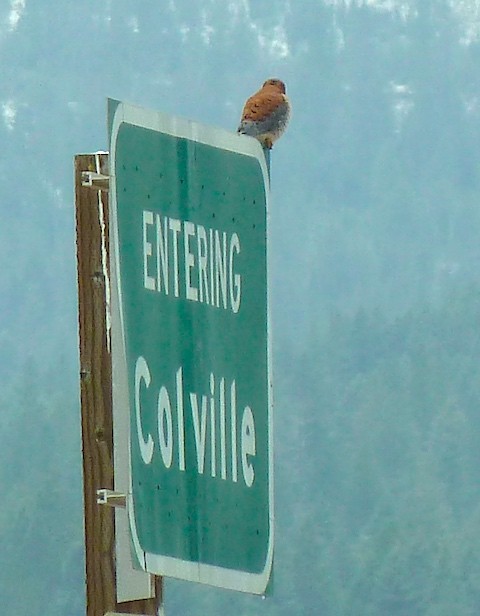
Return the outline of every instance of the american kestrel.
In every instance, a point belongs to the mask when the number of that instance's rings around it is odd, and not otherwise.
[[[291,106],[286,94],[285,84],[280,79],[268,79],[259,90],[246,101],[242,114],[241,121],[237,131],[239,133],[255,137],[264,147],[271,149],[275,141],[282,135],[286,128],[290,116]]]

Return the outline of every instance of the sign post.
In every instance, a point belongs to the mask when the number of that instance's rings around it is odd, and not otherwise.
[[[162,603],[162,590],[161,579],[152,580],[154,588],[136,594],[134,600],[118,601],[118,559],[115,552],[115,537],[114,512],[111,507],[98,504],[97,491],[114,489],[111,361],[109,338],[107,299],[109,294],[108,275],[109,270],[108,237],[108,183],[100,190],[85,186],[82,180],[83,173],[93,173],[104,178],[108,172],[108,155],[104,153],[76,155],[75,160],[75,192],[80,356],[80,381],[82,433],[85,531],[86,598],[86,616],[103,616],[109,611],[119,610],[125,614],[157,615]]]
[[[130,483],[127,501],[132,550],[138,566],[148,572],[259,594],[264,593],[271,573],[273,557],[273,455],[267,276],[267,225],[268,173],[264,152],[256,140],[110,100],[110,213],[111,232],[113,399],[115,412],[130,419]]]

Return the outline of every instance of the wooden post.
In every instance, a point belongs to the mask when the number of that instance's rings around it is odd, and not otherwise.
[[[76,227],[79,317],[81,418],[82,428],[86,578],[87,616],[103,616],[108,612],[154,616],[158,613],[162,604],[162,578],[155,578],[156,593],[154,598],[120,603],[116,602],[115,544],[114,511],[112,507],[97,504],[97,489],[114,489],[111,355],[107,339],[106,308],[106,281],[104,273],[104,266],[109,271],[108,247],[108,192],[82,186],[82,171],[89,171],[108,175],[108,154],[90,154],[75,156],[75,181]]]

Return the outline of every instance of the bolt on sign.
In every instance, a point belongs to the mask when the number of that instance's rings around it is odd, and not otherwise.
[[[127,500],[132,549],[135,562],[148,572],[259,594],[264,593],[271,572],[273,555],[273,474],[271,387],[267,290],[267,224],[268,174],[263,151],[257,140],[110,100],[109,107],[111,184],[112,340],[114,407],[129,416],[130,485]]]

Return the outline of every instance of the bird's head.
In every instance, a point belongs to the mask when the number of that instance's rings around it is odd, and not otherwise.
[[[263,87],[273,87],[281,92],[281,93],[286,94],[286,88],[284,82],[279,79],[275,78],[271,78],[264,82]]]

